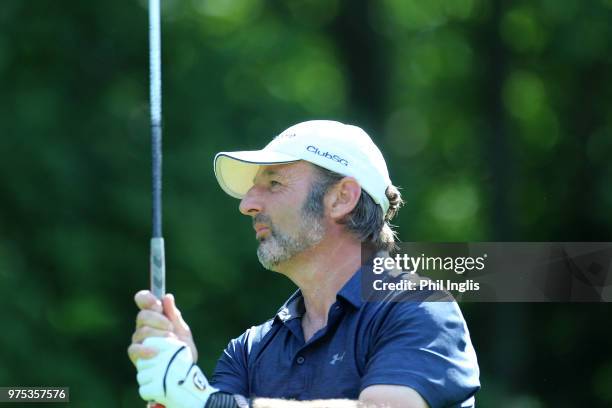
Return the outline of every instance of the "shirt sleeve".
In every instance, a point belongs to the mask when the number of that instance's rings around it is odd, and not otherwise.
[[[247,360],[248,356],[247,343],[250,329],[238,337],[231,340],[218,360],[215,370],[211,379],[211,384],[221,391],[232,394],[239,394],[244,396],[248,396],[248,371]]]
[[[382,311],[381,323],[375,328],[366,363],[365,373],[362,379],[361,390],[371,385],[380,384],[408,386],[418,392],[427,402],[431,408],[446,407],[469,407],[474,405],[474,395],[480,387],[478,363],[465,321],[457,304],[450,301],[436,302],[400,302],[386,305]]]

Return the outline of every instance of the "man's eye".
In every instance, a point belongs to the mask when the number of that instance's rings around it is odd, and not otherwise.
[[[282,184],[276,181],[272,180],[270,182],[270,186],[272,187],[276,186],[280,186]]]

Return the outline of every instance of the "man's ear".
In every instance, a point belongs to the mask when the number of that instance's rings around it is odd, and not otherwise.
[[[358,202],[361,194],[361,187],[353,177],[344,177],[329,191],[325,198],[326,207],[331,218],[335,220],[341,220],[354,209]]]

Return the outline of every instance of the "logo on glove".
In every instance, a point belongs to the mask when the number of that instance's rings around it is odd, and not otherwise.
[[[206,380],[200,371],[199,370],[194,373],[193,378],[193,382],[196,388],[202,391],[206,389],[207,384]]]

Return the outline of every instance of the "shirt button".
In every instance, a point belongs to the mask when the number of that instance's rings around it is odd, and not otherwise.
[[[296,363],[300,365],[304,363],[305,359],[303,356],[299,356],[296,361],[298,362]]]

